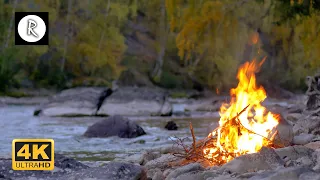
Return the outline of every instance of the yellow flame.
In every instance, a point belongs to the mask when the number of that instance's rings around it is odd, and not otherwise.
[[[220,114],[219,128],[217,132],[217,140],[214,148],[207,148],[203,151],[206,157],[210,159],[215,158],[217,155],[216,151],[231,153],[236,156],[244,154],[257,152],[269,142],[266,138],[272,139],[274,134],[273,131],[278,124],[279,120],[279,116],[267,111],[261,104],[267,97],[264,88],[256,85],[256,79],[255,74],[259,69],[265,59],[261,63],[257,63],[255,59],[250,62],[247,62],[239,68],[237,76],[239,82],[237,87],[230,90],[231,99],[230,103],[221,105]],[[234,125],[230,120],[232,118],[237,116],[245,107],[246,109],[238,118],[241,126]],[[232,156],[224,156],[219,158],[223,161],[227,162],[233,158]],[[211,136],[215,136],[214,131],[208,135]]]

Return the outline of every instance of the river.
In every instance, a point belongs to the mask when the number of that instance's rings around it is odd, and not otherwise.
[[[48,117],[37,117],[33,116],[34,106],[5,106],[0,108],[0,114],[1,118],[0,123],[0,157],[11,157],[11,144],[13,139],[22,138],[47,138],[54,139],[55,143],[55,153],[62,153],[80,160],[99,160],[104,161],[111,160],[115,158],[120,158],[128,154],[140,152],[144,150],[163,147],[172,145],[175,137],[182,138],[191,137],[189,127],[189,122],[192,122],[197,138],[203,138],[207,133],[208,124],[218,119],[218,114],[214,113],[212,118],[175,118],[175,121],[180,128],[176,131],[169,131],[163,128],[170,118],[163,118],[135,117],[130,119],[137,122],[148,134],[137,138],[129,139],[121,139],[117,137],[103,138],[85,138],[80,136],[86,131],[87,127],[104,118],[101,117],[56,118]]]

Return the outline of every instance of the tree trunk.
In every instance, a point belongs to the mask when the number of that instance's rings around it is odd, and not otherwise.
[[[160,23],[159,28],[161,33],[160,34],[160,48],[157,56],[156,63],[154,69],[152,73],[152,78],[154,79],[158,79],[160,78],[162,74],[162,70],[165,53],[167,40],[168,33],[168,29],[166,25],[166,13],[165,4],[165,0],[162,0],[161,8],[161,12]]]
[[[68,40],[69,36],[70,22],[70,18],[71,14],[70,16],[72,5],[72,0],[68,0],[68,4],[67,17],[67,26],[64,39],[64,48],[62,60],[61,67],[61,72],[64,72],[65,62],[65,60],[67,52]]]
[[[17,1],[19,0],[15,0],[13,6],[12,14],[9,26],[7,33],[7,37],[3,46],[2,51],[3,53],[8,46],[10,41],[10,40],[12,29],[14,21],[16,7],[17,5]]]
[[[98,47],[98,51],[100,54],[101,48],[101,46],[105,35],[106,25],[108,23],[104,23],[104,27],[101,34]],[[109,12],[110,6],[110,0],[108,0],[107,6],[106,9],[105,20],[107,17]]]
[[[105,23],[104,21],[103,27],[99,41],[98,47],[97,58],[99,57],[100,59],[100,55],[102,43],[104,39],[107,26],[107,22],[106,20],[108,16],[110,8],[111,0],[108,0],[106,8],[105,19]],[[89,71],[91,72],[89,73],[94,74],[96,70],[96,68],[93,68],[94,69]]]

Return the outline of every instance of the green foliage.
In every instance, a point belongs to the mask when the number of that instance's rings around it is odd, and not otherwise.
[[[183,80],[182,77],[178,76],[176,76],[170,72],[166,71],[163,71],[161,78],[159,82],[159,85],[160,83],[162,87],[171,89],[179,87],[181,87],[181,84]]]
[[[189,97],[187,93],[183,92],[174,92],[170,94],[170,97],[173,98],[188,98]]]
[[[74,0],[70,1],[54,0],[23,0],[14,7],[14,1],[0,1],[0,91],[4,92],[13,87],[22,87],[25,81],[30,81],[37,87],[51,87],[62,88],[86,85],[101,86],[109,85],[112,80],[117,79],[125,69],[133,69],[143,75],[151,73],[155,61],[163,60],[163,68],[153,77],[153,81],[166,88],[189,87],[188,80],[192,77],[204,85],[213,89],[227,89],[234,85],[237,69],[240,64],[255,57],[260,60],[267,55],[267,59],[261,70],[260,79],[276,83],[293,89],[303,87],[305,76],[314,73],[320,66],[320,30],[320,2],[313,0],[261,0],[249,1],[227,0],[139,0],[94,0],[79,2]],[[11,26],[14,11],[38,11],[38,10],[50,12],[50,46],[14,46],[14,30]],[[127,49],[124,34],[133,36],[151,52],[146,55],[131,56],[124,53]],[[259,29],[260,41],[254,44],[251,38]],[[134,24],[135,28],[128,29],[128,20]],[[145,17],[136,17],[138,9]],[[141,27],[149,32],[138,32]],[[165,1],[166,12],[161,11]],[[160,58],[161,53],[164,48],[165,54]],[[151,59],[148,54],[156,54]]]
[[[125,40],[121,31],[129,16],[134,19],[137,9],[137,4],[136,0],[132,0],[128,1],[124,0],[114,1],[93,0],[79,3],[73,0],[70,7],[67,6],[69,1],[53,0],[27,0],[18,2],[15,11],[34,11],[39,9],[42,11],[49,12],[50,34],[49,38],[50,46],[20,46],[14,49],[15,54],[10,54],[13,45],[13,33],[7,37],[9,30],[14,31],[14,29],[8,28],[12,17],[13,7],[13,1],[6,2],[0,1],[0,32],[4,36],[0,36],[1,48],[5,42],[9,42],[7,47],[0,55],[1,66],[0,79],[0,91],[13,86],[15,79],[18,83],[26,78],[34,82],[38,86],[64,88],[68,83],[68,86],[87,85],[106,85],[110,82],[118,77],[124,68],[120,64],[123,55],[126,49]],[[67,59],[63,68],[61,68],[62,58]],[[67,23],[67,17],[71,20]],[[68,7],[71,11],[68,14]],[[67,46],[65,47],[65,41]]]
[[[0,92],[0,96],[6,96],[19,98],[24,97],[30,97],[30,95],[23,92],[17,91],[9,91],[5,92]]]
[[[171,30],[177,33],[176,42],[180,57],[186,67],[186,71],[193,75],[201,82],[213,88],[229,87],[234,83],[236,70],[241,62],[250,60],[255,56],[260,59],[267,55],[267,61],[263,66],[261,74],[264,81],[268,81],[291,88],[295,88],[303,86],[305,76],[316,71],[320,66],[319,56],[317,48],[320,48],[319,31],[319,23],[320,15],[318,11],[319,7],[318,1],[304,0],[283,0],[279,1],[271,0],[243,1],[230,0],[224,1],[210,0],[196,1],[192,0],[186,1],[175,1],[167,0],[167,11],[169,12],[171,20]],[[252,33],[258,29],[263,37],[257,44],[252,44],[251,39]],[[243,59],[244,56],[250,59]],[[250,53],[248,57],[248,50]]]
[[[15,86],[16,84],[15,79],[14,81],[14,76],[18,71],[18,63],[16,59],[15,48],[9,48],[11,49],[6,49],[6,51],[4,51],[2,56],[0,56],[0,91],[3,92],[7,91],[9,87]]]
[[[120,64],[122,57],[126,48],[124,42],[124,38],[120,31],[123,25],[126,21],[129,14],[134,15],[133,11],[135,11],[134,2],[120,1],[109,1],[95,0],[88,5],[84,3],[74,7],[76,9],[90,12],[90,15],[79,18],[76,13],[72,14],[73,26],[75,26],[77,36],[74,37],[68,48],[66,69],[68,69],[73,76],[75,82],[79,82],[82,79],[95,79],[91,77],[96,77],[97,81],[103,82],[97,84],[107,84],[100,79],[107,81],[111,81],[118,78],[120,74],[124,69]]]

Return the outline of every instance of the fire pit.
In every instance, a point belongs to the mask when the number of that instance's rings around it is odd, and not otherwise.
[[[261,104],[267,97],[265,90],[262,86],[257,86],[256,82],[255,73],[259,70],[265,59],[265,57],[259,64],[255,59],[242,65],[239,69],[237,77],[239,81],[238,86],[230,91],[231,98],[230,102],[222,105],[220,109],[220,114],[219,127],[212,131],[206,138],[196,142],[192,126],[190,123],[190,128],[193,139],[192,147],[188,148],[181,143],[183,142],[177,143],[184,147],[185,152],[182,154],[185,159],[185,163],[197,161],[197,162],[201,161],[210,166],[224,164],[241,155],[258,152],[263,147],[282,147],[282,143],[275,143],[274,140],[278,133],[276,129],[281,117],[277,114],[270,112],[263,106]]]

